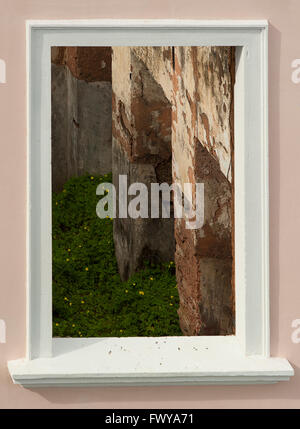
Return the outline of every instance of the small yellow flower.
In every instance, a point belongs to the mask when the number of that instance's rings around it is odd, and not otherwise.
[[[173,303],[170,303],[170,306],[173,306]]]
[[[63,298],[65,299],[63,300],[68,301],[68,298],[66,297]]]
[[[83,300],[82,299],[81,304],[84,304],[86,302]]]
[[[125,290],[125,293],[128,293],[128,290]]]
[[[104,190],[108,193],[109,193],[109,190],[108,189]]]
[[[92,180],[94,180],[94,177],[92,176],[89,178]]]
[[[59,326],[59,323],[56,323],[56,326]]]
[[[71,249],[69,247],[68,252],[71,252]]]
[[[153,281],[153,277],[150,277],[150,280]]]
[[[79,330],[78,332],[79,336],[81,333]]]
[[[124,330],[120,329],[120,333],[124,332],[122,331]]]
[[[113,218],[110,218],[110,220],[113,220]]]
[[[58,205],[58,202],[56,202],[56,205]]]
[[[89,310],[87,310],[87,313],[89,313]]]
[[[69,306],[72,306],[72,302],[71,303],[70,301]]]
[[[170,261],[170,265],[173,265],[175,263],[172,261]]]
[[[90,269],[87,267],[84,269],[87,271]]]
[[[63,191],[65,194],[66,190],[66,189],[64,189]]]
[[[144,292],[143,291],[139,291],[139,292],[140,295],[144,295]]]
[[[170,296],[171,299],[175,298],[173,297],[175,296]]]
[[[137,283],[133,283],[133,286],[137,285],[135,284]]]
[[[81,245],[77,246],[80,248],[83,246]]]
[[[68,263],[70,259],[68,258],[66,260]]]
[[[72,327],[75,327],[75,324],[72,324]]]

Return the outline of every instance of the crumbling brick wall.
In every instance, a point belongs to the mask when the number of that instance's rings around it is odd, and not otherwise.
[[[233,98],[234,76],[234,48],[226,47],[136,47],[132,48],[113,48],[112,72],[113,80],[113,152],[114,178],[121,172],[129,175],[133,181],[144,181],[148,184],[159,179],[155,172],[156,162],[168,159],[165,150],[170,137],[162,136],[169,123],[161,110],[159,117],[163,118],[161,127],[150,125],[153,119],[151,103],[147,102],[145,109],[139,100],[147,89],[143,82],[145,77],[152,82],[153,90],[156,82],[156,91],[164,95],[160,106],[170,105],[172,110],[171,127],[172,178],[175,183],[204,183],[204,225],[199,229],[186,229],[185,219],[175,219],[176,254],[176,273],[180,298],[179,318],[183,333],[187,335],[225,335],[234,333],[233,218]],[[115,227],[115,241],[118,260],[123,273],[124,257],[121,252],[136,250],[135,260],[143,256],[143,243],[154,242],[164,230],[164,219],[157,223],[156,233],[149,239],[149,230],[145,226],[154,220],[140,219],[134,228],[131,220],[116,220]],[[135,263],[125,272],[130,274],[139,265]],[[130,263],[131,254],[129,252],[125,265]],[[157,130],[161,138],[161,142],[152,130]],[[157,251],[154,245],[149,247],[151,253]],[[169,238],[172,231],[170,226],[168,233]]]
[[[126,175],[129,184],[142,181],[150,191],[151,183],[178,183],[183,187],[184,183],[204,183],[204,225],[199,229],[186,229],[186,219],[135,219],[117,217],[114,222],[114,241],[121,279],[126,279],[143,265],[145,260],[158,262],[175,260],[180,302],[179,315],[182,332],[187,335],[209,335],[230,334],[234,332],[234,292],[233,177],[234,159],[233,123],[234,48],[226,47],[122,47],[106,48],[61,47],[52,49],[52,147],[53,189],[59,191],[68,178],[88,172],[92,174],[104,174],[113,170],[113,180],[118,192],[119,175]],[[111,119],[113,138],[111,143]]]
[[[219,335],[232,334],[234,330],[233,253],[233,135],[233,103],[234,63],[233,48],[221,47],[180,47],[175,49],[173,82],[175,111],[173,125],[172,141],[173,153],[173,180],[181,182],[204,183],[204,225],[201,229],[187,230],[184,221],[176,219],[176,262],[180,304],[179,314],[181,327],[186,335]],[[191,261],[187,266],[186,260]]]
[[[132,183],[139,182],[146,184],[149,191],[152,183],[172,182],[171,122],[172,118],[171,106],[162,89],[144,64],[135,54],[131,48],[113,48],[112,70],[113,102],[113,181],[119,194],[118,181],[119,175],[126,175],[128,179],[128,188]],[[154,262],[168,262],[173,260],[175,251],[174,224],[174,219],[160,219],[142,218],[134,219],[117,217],[114,222],[114,241],[119,270],[122,279],[126,279],[137,270],[142,267],[145,261]]]
[[[111,47],[53,47],[51,53],[51,78],[52,100],[52,186],[54,191],[59,191],[70,177],[77,176],[87,173],[94,174],[105,174],[111,171],[111,68]]]

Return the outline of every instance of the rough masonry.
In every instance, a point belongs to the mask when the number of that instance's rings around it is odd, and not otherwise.
[[[51,64],[52,114],[52,186],[54,191],[60,191],[65,183],[69,178],[87,173],[94,174],[105,174],[112,171],[111,150],[111,119],[112,115],[111,106],[111,47],[53,47],[51,54]]]
[[[172,183],[172,159],[171,136],[172,114],[171,105],[164,92],[145,65],[135,54],[134,49],[123,47],[113,48],[112,65],[112,73],[113,91],[112,95],[113,153],[113,182],[116,186],[118,193],[118,178],[121,173],[128,176],[128,186],[136,181],[146,184],[150,194],[150,183]],[[117,217],[114,221],[114,241],[119,270],[122,279],[125,280],[138,269],[142,267],[145,261],[154,262],[168,262],[174,259],[175,246],[174,219],[141,219],[121,218]]]
[[[234,333],[234,182],[234,130],[233,117],[234,85],[234,47],[58,47],[52,49],[52,147],[53,189],[59,191],[68,178],[86,173],[103,174],[113,171],[113,180],[118,192],[119,174],[127,175],[128,183],[141,182],[150,190],[151,183],[199,183],[204,183],[204,226],[199,229],[186,229],[186,219],[147,219],[115,218],[114,223],[114,240],[120,275],[124,280],[143,266],[144,261],[161,262],[175,260],[177,281],[180,300],[179,316],[181,329],[185,335],[226,335]]]
[[[205,222],[201,229],[186,229],[184,219],[175,219],[175,227],[172,220],[156,219],[115,219],[114,238],[121,275],[126,278],[138,268],[143,258],[162,260],[172,260],[173,247],[173,227],[176,244],[175,259],[180,303],[179,314],[181,329],[185,335],[225,335],[234,333],[233,218],[233,160],[234,156],[233,127],[234,48],[226,47],[146,47],[120,48],[113,48],[112,65],[113,109],[113,171],[115,181],[118,174],[128,174],[130,181],[139,181],[149,185],[151,181],[186,183],[204,183],[205,195]],[[172,245],[165,247],[166,240]]]

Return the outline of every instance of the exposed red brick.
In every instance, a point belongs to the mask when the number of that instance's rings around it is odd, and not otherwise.
[[[111,82],[111,47],[54,47],[52,50],[52,62],[56,64],[66,65],[77,79],[84,80],[88,82],[103,81],[107,81]]]
[[[179,316],[181,328],[185,335],[228,335],[234,333],[234,249],[233,158],[234,149],[233,132],[233,118],[234,48],[226,47],[188,47],[174,47],[166,53],[158,48],[150,48],[139,49],[136,57],[136,47],[131,50],[131,71],[130,90],[124,93],[120,90],[122,103],[113,101],[114,120],[113,131],[116,143],[125,151],[131,163],[155,167],[156,177],[166,181],[164,175],[168,176],[166,165],[170,165],[170,151],[171,143],[167,136],[172,130],[172,146],[176,149],[177,159],[173,157],[173,181],[183,182],[181,174],[193,184],[192,193],[195,198],[195,183],[204,183],[205,201],[205,218],[203,227],[199,230],[186,229],[185,219],[175,219],[176,254],[175,252],[176,272],[180,301]],[[157,93],[162,94],[159,100],[154,98]],[[163,96],[164,90],[168,94],[168,98]],[[228,160],[231,156],[231,166]],[[231,168],[231,178],[228,173]]]

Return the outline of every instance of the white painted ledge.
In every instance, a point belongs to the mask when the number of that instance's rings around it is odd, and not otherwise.
[[[294,374],[294,370],[286,359],[280,358],[266,358],[255,356],[243,356],[236,337],[180,337],[181,346],[178,350],[178,337],[144,338],[75,338],[53,339],[53,357],[30,360],[15,360],[8,363],[9,371],[14,383],[27,387],[64,386],[126,386],[149,385],[178,385],[267,384],[287,380]]]

